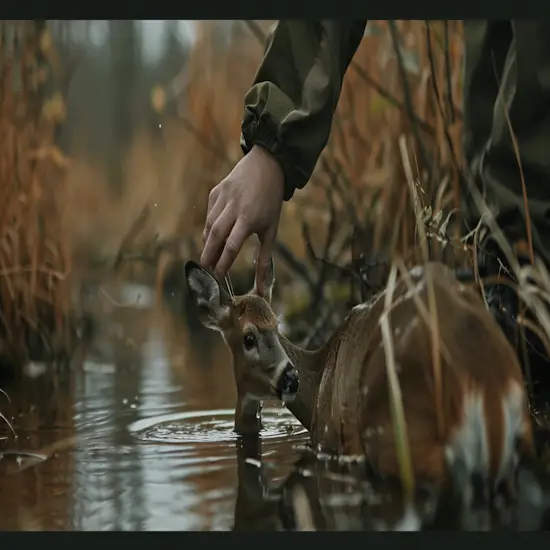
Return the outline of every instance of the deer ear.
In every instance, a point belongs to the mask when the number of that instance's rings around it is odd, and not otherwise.
[[[275,280],[274,264],[273,257],[270,257],[268,265],[264,272],[262,280],[258,280],[258,270],[256,267],[256,272],[254,284],[253,291],[256,295],[260,296],[266,300],[271,305],[272,293]]]
[[[212,330],[220,330],[221,323],[229,316],[230,308],[230,298],[228,295],[213,276],[194,262],[187,261],[184,268],[185,275],[190,293],[198,310],[200,319],[203,325]]]

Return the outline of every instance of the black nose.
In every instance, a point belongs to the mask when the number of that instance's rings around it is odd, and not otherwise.
[[[299,387],[299,377],[298,372],[294,366],[290,363],[288,363],[277,382],[277,395],[283,402],[292,400],[298,391]]]

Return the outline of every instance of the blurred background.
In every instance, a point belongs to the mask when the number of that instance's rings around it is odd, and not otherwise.
[[[232,527],[238,473],[232,429],[233,377],[226,349],[188,314],[182,262],[199,256],[208,195],[241,157],[239,139],[244,99],[262,56],[265,38],[275,21],[92,20],[88,21],[0,21],[0,315],[0,388],[0,410],[8,423],[0,441],[4,450],[0,488],[14,496],[0,516],[0,529],[223,529]],[[347,73],[330,140],[307,187],[284,206],[277,245],[277,308],[289,337],[311,348],[323,342],[351,305],[383,284],[388,260],[396,251],[412,263],[415,219],[404,170],[401,142],[413,160],[424,221],[435,238],[432,253],[458,265],[466,258],[456,234],[462,118],[462,30],[460,21],[395,21],[396,35],[385,21],[370,21],[361,45]],[[295,456],[304,436],[300,428],[282,409],[274,412],[263,440],[277,472]],[[230,276],[238,293],[252,285],[255,242],[247,243]],[[358,260],[372,268],[367,275],[354,269]]]

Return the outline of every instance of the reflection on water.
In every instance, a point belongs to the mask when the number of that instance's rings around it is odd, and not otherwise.
[[[1,395],[0,410],[12,419],[18,437],[14,439],[6,428],[0,435],[0,530],[264,530],[268,529],[389,530],[415,530],[426,528],[492,529],[497,528],[541,529],[549,522],[548,474],[530,471],[520,475],[520,507],[514,511],[503,505],[495,513],[482,508],[463,513],[452,494],[444,495],[423,487],[412,502],[404,501],[399,491],[386,483],[372,481],[365,476],[365,465],[304,452],[308,434],[284,408],[275,404],[265,404],[262,438],[238,438],[233,431],[234,383],[228,353],[218,337],[202,330],[192,334],[177,316],[155,306],[150,289],[125,285],[98,317],[98,332],[86,355],[76,360],[71,373],[44,367],[24,370],[23,380],[7,388],[11,404]]]
[[[0,461],[0,491],[12,495],[0,514],[0,529],[156,530],[232,529],[237,478],[237,465],[232,417],[235,395],[233,376],[225,349],[215,340],[202,340],[202,332],[191,337],[175,316],[149,306],[154,301],[148,288],[124,286],[116,297],[118,307],[99,319],[99,332],[86,358],[74,367],[72,376],[49,372],[33,378],[25,377],[21,386],[7,387],[12,403],[2,402],[2,411],[10,411],[18,438],[0,441],[2,450],[19,450],[33,455],[7,453]],[[267,461],[277,464],[277,470],[288,468],[299,452],[297,446],[306,442],[307,434],[284,409],[277,407],[266,411],[264,450]],[[206,365],[200,344],[208,346],[210,361]]]

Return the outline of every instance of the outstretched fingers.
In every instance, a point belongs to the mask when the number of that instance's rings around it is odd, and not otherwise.
[[[243,245],[246,240],[250,235],[247,224],[241,220],[237,220],[233,227],[231,232],[225,241],[225,244],[215,268],[215,273],[218,278],[224,278],[235,260]]]
[[[236,222],[236,216],[234,210],[227,206],[221,213],[212,225],[210,230],[207,234],[205,241],[204,248],[200,259],[200,263],[203,268],[211,268],[217,265],[220,258],[223,252],[225,244],[231,233]]]

